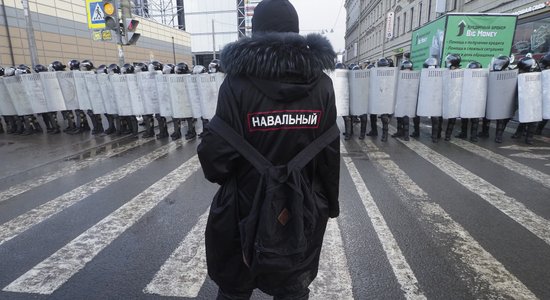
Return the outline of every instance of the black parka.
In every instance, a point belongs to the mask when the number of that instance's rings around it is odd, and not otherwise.
[[[304,36],[294,33],[262,33],[227,45],[222,51],[221,63],[226,73],[226,77],[219,91],[216,116],[222,119],[262,154],[275,165],[284,165],[298,153],[336,122],[335,98],[332,81],[323,71],[334,68],[335,53],[327,39],[317,33]],[[252,165],[221,137],[212,132],[206,132],[197,150],[206,179],[221,185],[212,205],[206,232],[207,262],[210,277],[225,291],[257,287],[270,294],[299,289],[309,285],[317,274],[318,260],[327,218],[339,215],[338,195],[340,162],[339,139],[334,141],[305,167],[302,172],[309,181],[318,199],[321,223],[315,241],[310,247],[316,254],[316,259],[288,274],[273,274],[252,278],[242,260],[237,222],[248,214],[258,183],[259,175]]]

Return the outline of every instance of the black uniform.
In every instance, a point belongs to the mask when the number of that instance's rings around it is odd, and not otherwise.
[[[323,70],[332,68],[335,54],[327,39],[317,34],[302,36],[298,35],[297,15],[294,10],[296,20],[294,32],[254,32],[252,38],[243,38],[226,46],[221,55],[221,61],[227,76],[220,89],[216,117],[223,120],[275,165],[285,164],[315,139],[336,123],[335,97],[332,82]],[[221,219],[215,220],[211,212],[206,231],[206,247],[209,276],[221,287],[218,299],[249,298],[253,289],[258,288],[271,295],[296,299],[306,299],[309,285],[317,274],[321,246],[327,219],[339,215],[338,193],[339,173],[339,138],[334,140],[301,171],[310,181],[318,199],[320,226],[316,227],[316,238],[311,241],[307,251],[316,255],[314,260],[297,264],[292,272],[266,273],[253,277],[243,262],[236,219],[224,218],[223,212],[215,212]],[[206,179],[221,184],[218,197],[229,199],[233,205],[237,202],[240,217],[248,215],[254,192],[259,183],[258,172],[222,138],[208,130],[197,150]],[[256,7],[252,28],[258,25],[254,20],[281,11],[271,7],[267,13],[261,6],[268,3],[292,7],[287,1],[264,1]],[[281,26],[292,26],[293,22],[279,21]],[[264,61],[264,57],[275,57]]]

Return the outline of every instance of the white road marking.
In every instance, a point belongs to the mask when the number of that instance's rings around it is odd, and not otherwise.
[[[18,235],[39,223],[49,218],[106,187],[143,168],[150,163],[182,145],[181,140],[174,143],[170,143],[159,148],[152,152],[145,155],[85,184],[80,186],[21,215],[1,225],[0,226],[0,245],[14,238]]]
[[[430,199],[429,195],[423,190],[388,156],[384,159],[380,159],[382,153],[372,141],[365,140],[366,145],[361,143],[362,151],[367,154],[379,173],[384,177],[388,184],[400,197],[401,201],[416,208],[417,212],[421,214],[421,219],[433,226],[435,231],[442,239],[452,241],[452,255],[466,267],[468,272],[475,275],[464,277],[465,282],[473,293],[480,292],[484,298],[514,298],[518,295],[522,295],[526,299],[536,299],[535,295],[520,281],[512,274],[495,258],[489,253],[458,223],[453,220],[444,209]],[[468,282],[468,278],[475,278],[475,282]]]
[[[542,217],[529,210],[526,206],[515,199],[506,195],[505,192],[499,189],[483,179],[454,162],[419,142],[412,139],[406,142],[399,141],[445,173],[450,177],[481,198],[505,214],[539,238],[550,245],[550,222]],[[392,125],[392,133],[395,129]]]
[[[173,253],[156,274],[151,282],[144,288],[144,293],[155,294],[170,297],[177,297],[196,298],[207,276],[207,269],[205,251],[205,239],[204,234],[208,217],[208,210],[200,216],[198,221]]]
[[[5,287],[2,291],[27,293],[50,294],[56,290],[80,270],[100,252],[141,218],[178,187],[201,167],[196,155],[187,161],[135,197],[124,205],[73,240],[65,246]]]
[[[550,156],[550,154],[545,154],[547,155],[541,154],[536,154],[527,152],[523,152],[523,153],[510,154],[510,156],[515,157],[526,158],[531,159],[544,160],[548,160],[548,159]]]
[[[12,186],[6,190],[0,192],[0,203],[23,193],[64,176],[67,176],[101,161],[120,154],[131,149],[152,141],[153,139],[140,139],[138,140],[117,148],[113,150],[109,150],[102,154],[95,157],[85,159],[77,162],[67,167],[26,181]]]
[[[353,300],[352,282],[344,247],[340,230],[338,223],[335,219],[329,219],[324,237],[323,245],[320,258],[320,262],[318,274],[316,278],[312,283],[310,287],[310,299],[315,300],[337,299],[344,300]]]
[[[525,151],[542,150],[550,150],[550,147],[545,147],[527,146],[514,145],[511,145],[507,146],[503,146],[499,148],[503,149],[521,151]]]
[[[541,184],[546,187],[550,189],[550,175],[546,174],[542,172],[517,162],[502,155],[500,155],[484,148],[469,142],[459,139],[450,140],[452,143],[468,151],[500,165],[510,170]]]
[[[419,290],[418,281],[406,259],[400,249],[398,244],[390,230],[383,216],[379,210],[371,194],[351,158],[345,155],[348,153],[345,147],[341,145],[342,158],[350,174],[365,208],[384,250],[398,282],[407,299],[426,299],[426,296]]]

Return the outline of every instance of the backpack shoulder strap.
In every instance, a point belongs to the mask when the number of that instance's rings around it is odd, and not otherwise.
[[[227,123],[217,116],[214,116],[209,122],[207,126],[211,130],[215,132],[228,142],[234,148],[246,159],[261,173],[268,168],[273,166],[271,162],[268,160],[251,145],[241,136],[234,131]]]
[[[340,132],[336,123],[322,134],[322,135],[318,137],[310,144],[295,156],[287,165],[289,171],[296,169],[299,170],[303,168],[318,154],[331,143],[340,136]]]

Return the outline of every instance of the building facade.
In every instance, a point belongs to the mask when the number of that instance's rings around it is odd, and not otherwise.
[[[346,0],[345,5],[347,12],[345,44],[346,44],[346,54],[344,60],[345,64],[356,63],[363,64],[368,61],[375,61],[382,57],[391,58],[397,63],[403,60],[403,55],[410,51],[412,32],[416,29],[448,13],[513,13],[519,15],[512,50],[516,58],[531,52],[536,58],[549,51],[550,41],[550,1],[532,0],[503,1],[493,0]]]
[[[47,65],[56,60],[66,63],[72,59],[82,60],[89,59],[96,65],[118,63],[118,49],[115,41],[96,41],[92,40],[92,30],[88,28],[85,0],[29,0],[29,6],[36,46],[38,63]],[[135,17],[140,21],[137,31],[142,35],[135,46],[124,46],[125,61],[130,63],[156,60],[166,63],[185,62],[191,65],[192,61],[190,34],[182,30],[155,22],[146,18]],[[6,67],[21,64],[31,65],[31,58],[27,33],[27,28],[21,0],[1,0],[0,5],[0,66]]]

